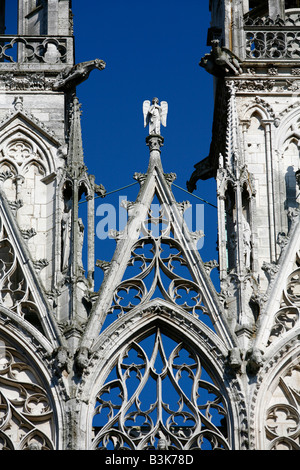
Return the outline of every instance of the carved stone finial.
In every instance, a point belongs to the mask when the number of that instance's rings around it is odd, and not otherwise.
[[[37,234],[36,230],[33,228],[29,228],[31,229],[25,229],[21,230],[22,235],[25,240],[27,240],[31,238]]]
[[[138,172],[135,172],[133,176],[134,179],[138,181],[141,186],[143,185],[147,177],[147,174]]]
[[[197,230],[199,231],[189,232],[189,233],[192,240],[196,243],[202,238],[205,236],[204,232],[201,230]]]
[[[14,214],[22,207],[23,207],[24,204],[22,200],[20,199],[19,199],[15,201],[8,201],[8,203],[11,209]]]
[[[49,261],[46,259],[38,259],[40,260],[35,260],[33,263],[36,270],[39,271],[40,271],[49,265]]]
[[[102,260],[97,260],[96,263],[96,267],[98,267],[102,269],[105,274],[109,269],[111,265],[111,262],[109,262]]]
[[[7,179],[12,178],[14,177],[14,173],[12,171],[8,170],[5,171],[0,173],[0,182],[2,183],[7,180]]]
[[[264,262],[262,266],[262,269],[266,274],[269,280],[269,282],[273,282],[272,281],[279,270],[279,265],[273,262],[270,263]]]
[[[23,97],[19,96],[16,96],[13,103],[14,105],[15,110],[18,111],[23,111]]]
[[[172,172],[170,173],[164,173],[164,177],[168,185],[171,186],[174,181],[175,181],[177,177],[176,173]]]
[[[124,230],[120,231],[113,229],[112,228],[109,232],[109,238],[115,239],[117,243],[120,239],[124,238],[125,231]]]
[[[207,273],[210,274],[213,269],[219,266],[219,264],[217,260],[211,260],[207,262],[202,263],[204,264],[204,267]]]
[[[182,216],[184,215],[185,211],[191,207],[191,203],[188,201],[184,201],[180,203],[176,203],[176,205],[178,209]]]

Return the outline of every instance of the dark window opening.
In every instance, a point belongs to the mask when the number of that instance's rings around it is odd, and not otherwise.
[[[249,0],[249,10],[248,15],[253,18],[266,16],[269,13],[268,0]]]
[[[300,0],[285,0],[285,9],[300,8]]]
[[[3,0],[0,0],[0,34],[3,35],[3,34],[10,35],[14,35],[18,33],[18,0],[11,0],[7,1]]]

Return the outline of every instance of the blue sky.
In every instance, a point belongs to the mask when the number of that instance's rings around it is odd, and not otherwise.
[[[97,184],[103,184],[108,192],[133,183],[133,173],[147,171],[149,153],[144,141],[148,131],[143,126],[142,104],[145,99],[151,100],[154,96],[169,103],[167,127],[161,129],[165,142],[162,152],[162,161],[165,172],[175,172],[177,176],[176,184],[184,189],[193,171],[194,165],[208,155],[211,138],[213,111],[213,78],[199,66],[200,58],[210,50],[206,44],[207,30],[211,21],[207,1],[194,0],[180,1],[160,0],[159,4],[138,0],[90,1],[86,4],[80,0],[73,0],[76,63],[97,58],[104,60],[107,64],[105,71],[93,71],[89,79],[77,88],[77,94],[82,105],[82,124],[85,160],[90,173],[95,174]],[[205,261],[216,257],[217,228],[216,221],[216,209],[204,204],[204,230],[206,235],[200,254]],[[215,182],[211,180],[206,182],[199,182],[194,194],[216,204]],[[96,207],[103,202],[118,205],[119,197],[124,195],[130,200],[136,200],[138,185],[96,201]],[[114,240],[108,246],[96,239],[96,258],[108,260],[115,246]],[[174,187],[173,192],[178,202],[188,200],[193,204],[200,204],[199,200]]]

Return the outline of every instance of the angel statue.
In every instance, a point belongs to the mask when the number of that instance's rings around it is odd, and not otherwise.
[[[144,126],[145,127],[149,124],[149,135],[160,135],[160,124],[166,127],[167,116],[168,110],[168,102],[162,101],[159,106],[159,99],[158,98],[153,98],[152,103],[152,106],[149,100],[144,101],[143,104]]]

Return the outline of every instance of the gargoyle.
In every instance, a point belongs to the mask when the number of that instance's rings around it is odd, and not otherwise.
[[[217,77],[223,77],[226,75],[232,75],[230,74],[238,75],[242,73],[242,71],[238,57],[229,50],[219,45],[219,40],[212,40],[212,49],[210,53],[205,55],[201,60],[199,64],[202,67],[206,69],[206,71]]]
[[[242,360],[242,352],[239,348],[235,347],[229,351],[229,355],[228,358],[230,367],[236,372],[239,372],[241,368]]]
[[[66,67],[57,77],[53,85],[53,90],[58,91],[64,91],[68,90],[73,89],[77,86],[83,82],[88,79],[91,71],[95,69],[103,70],[107,64],[103,60],[95,59],[95,60],[84,62],[78,64],[73,67]]]
[[[257,374],[258,371],[262,366],[264,362],[263,351],[262,351],[258,349],[251,349],[247,352],[246,357],[247,362],[248,360],[247,367],[248,371],[252,374]]]
[[[213,164],[212,159],[208,156],[199,162],[195,165],[194,166],[195,169],[192,174],[190,178],[186,183],[187,190],[192,193],[197,187],[196,184],[199,179],[204,180],[206,180],[215,176],[216,169],[215,168]]]
[[[63,347],[58,347],[54,352],[54,366],[56,370],[57,373],[63,373],[68,374],[69,372],[69,355],[67,350]]]
[[[99,185],[97,184],[94,185],[94,190],[98,197],[104,198],[106,196],[106,192],[107,192],[105,188],[102,184]]]
[[[84,347],[83,348],[79,348],[76,353],[75,360],[75,366],[77,373],[81,375],[87,367],[89,359],[89,352],[88,348]]]

